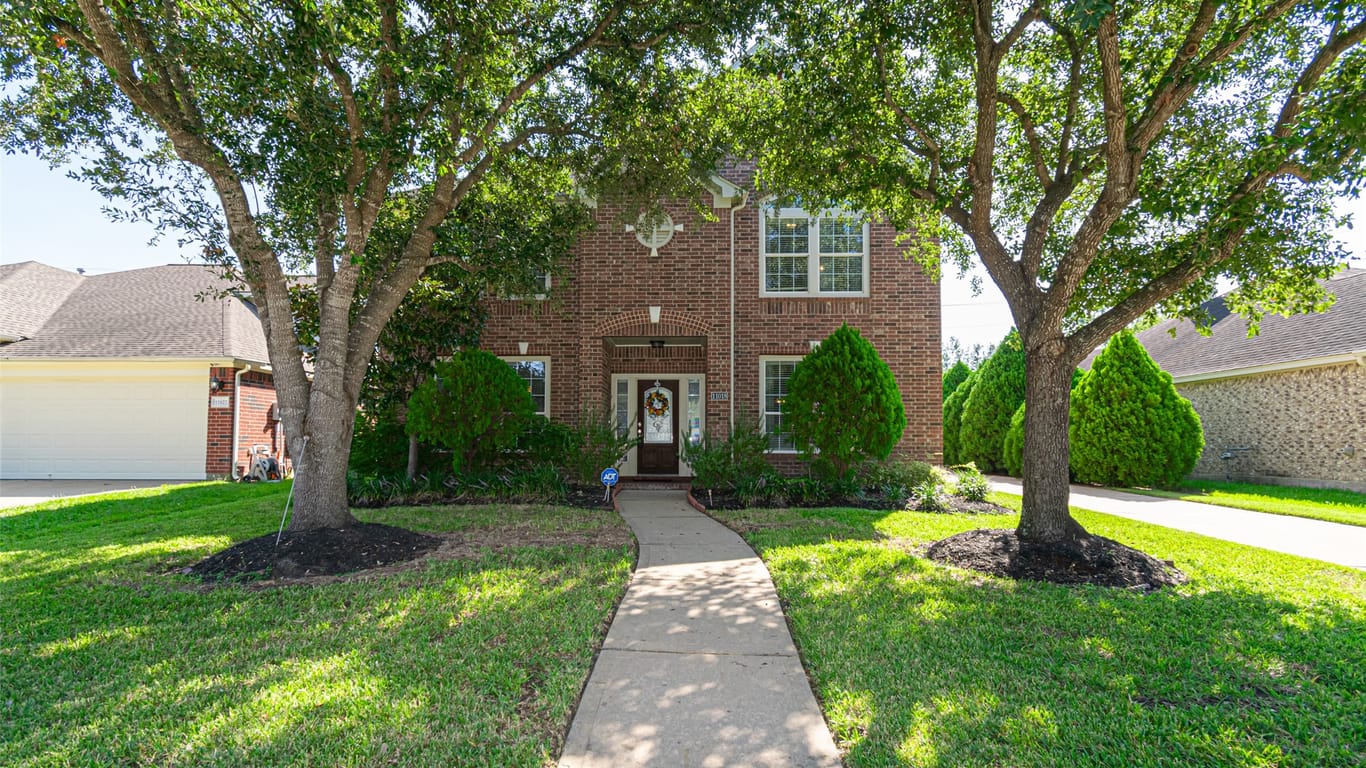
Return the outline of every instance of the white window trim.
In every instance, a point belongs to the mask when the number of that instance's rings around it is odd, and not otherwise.
[[[776,208],[767,203],[760,206],[759,227],[759,290],[762,297],[834,297],[865,298],[870,295],[870,252],[871,234],[870,223],[862,214],[835,208],[812,212],[799,207]],[[845,218],[862,219],[863,235],[862,274],[862,291],[820,291],[819,219],[824,218]],[[811,222],[808,231],[808,268],[807,272],[808,286],[806,291],[771,291],[767,289],[766,249],[767,241],[766,234],[767,220],[770,216],[776,218],[806,218]],[[773,254],[777,256],[795,256],[801,254]]]
[[[528,300],[543,301],[548,299],[553,288],[554,280],[553,272],[547,271],[535,273],[534,278],[544,278],[541,290],[530,295],[511,295],[504,297],[504,300],[511,301],[524,301]]]
[[[550,418],[551,407],[552,377],[552,368],[551,359],[547,356],[527,355],[525,356],[500,356],[501,360],[508,363],[529,362],[540,362],[544,364],[545,372],[545,412],[536,411],[537,414]]]
[[[792,362],[797,363],[805,358],[800,355],[762,355],[759,359],[758,372],[759,376],[758,389],[759,401],[759,412],[762,419],[760,428],[765,437],[769,435],[767,422],[769,413],[766,408],[766,367],[769,362]],[[794,455],[798,453],[797,449],[783,450],[776,450],[765,448],[766,453],[777,455]]]

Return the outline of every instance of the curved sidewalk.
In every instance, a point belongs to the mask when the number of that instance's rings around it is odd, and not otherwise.
[[[584,690],[558,765],[564,768],[651,766],[686,768],[705,766],[803,766],[834,768],[842,763],[802,667],[766,566],[737,534],[688,506],[684,492],[631,490],[618,494],[619,508],[639,542],[639,562]]]
[[[1075,507],[1105,513],[1234,542],[1366,570],[1366,527],[1251,511],[1200,503],[1142,495],[1072,484],[1070,504]],[[1021,483],[1018,479],[994,476],[989,478],[995,489],[1014,494],[1021,494]]]

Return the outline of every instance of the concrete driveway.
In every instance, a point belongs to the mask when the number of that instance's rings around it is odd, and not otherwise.
[[[52,499],[106,493],[114,491],[141,488],[155,488],[167,485],[176,485],[203,481],[171,480],[0,480],[0,508],[29,505],[48,501]]]

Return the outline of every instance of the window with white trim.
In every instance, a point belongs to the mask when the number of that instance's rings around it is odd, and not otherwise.
[[[800,208],[777,208],[769,206],[761,208],[762,258],[761,295],[801,295],[868,296],[868,243],[869,225],[861,216],[836,210],[812,214]]]
[[[543,416],[549,417],[549,394],[550,360],[540,358],[508,358],[503,358],[526,384],[533,401],[536,413]]]
[[[787,396],[787,383],[796,365],[802,358],[797,356],[786,357],[762,357],[760,361],[760,392],[763,420],[760,428],[768,437],[769,451],[776,453],[794,453],[797,449],[790,433],[784,429],[783,406]]]

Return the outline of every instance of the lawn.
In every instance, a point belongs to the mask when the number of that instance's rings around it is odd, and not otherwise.
[[[717,518],[744,526],[771,570],[802,657],[850,768],[870,766],[1366,766],[1366,573],[1089,512],[1075,513],[1090,530],[1175,562],[1192,580],[1178,590],[1151,594],[994,579],[918,557],[921,545],[971,528],[1016,526],[1016,515],[974,516],[830,509],[715,511]],[[1018,498],[996,493],[993,499],[1018,509]]]
[[[276,529],[286,486],[203,484],[54,502],[0,513],[0,766],[126,765],[317,766],[382,765],[542,766],[552,765],[611,611],[629,579],[632,557],[628,546],[518,546],[477,552],[474,559],[427,561],[400,572],[311,585],[202,587],[188,577],[168,573],[237,541]],[[430,532],[498,530],[546,542],[560,534],[623,526],[615,514],[546,507],[441,508],[359,511],[361,518]]]
[[[1321,489],[1219,481],[1188,481],[1182,483],[1176,491],[1141,489],[1122,489],[1134,493],[1199,502],[1267,513],[1309,518],[1366,527],[1366,494],[1336,489]]]

